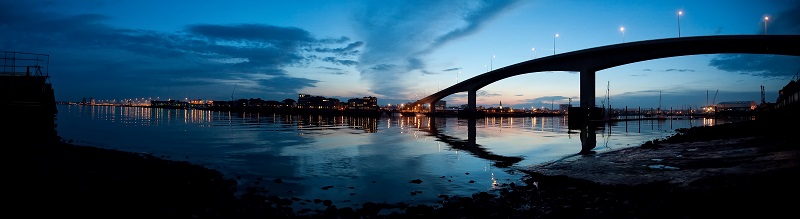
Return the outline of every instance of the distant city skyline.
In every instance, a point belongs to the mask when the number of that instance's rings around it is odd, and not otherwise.
[[[490,70],[549,55],[626,42],[677,37],[744,34],[800,34],[800,0],[754,1],[438,1],[229,1],[223,2],[163,1],[19,1],[0,0],[0,32],[0,50],[50,54],[49,70],[57,101],[78,101],[85,97],[99,99],[126,99],[141,98],[222,100],[257,98],[268,100],[296,99],[299,93],[343,99],[377,96],[379,105],[410,102]],[[726,54],[676,57],[630,64],[596,72],[597,103],[605,99],[607,89],[613,107],[669,108],[700,107],[714,101],[759,101],[763,84],[767,102],[774,102],[780,89],[800,71],[800,58],[784,56]],[[518,109],[579,102],[578,74],[574,72],[548,72],[522,75],[493,83],[479,91],[478,106],[493,107],[501,103]],[[451,106],[466,104],[466,93],[458,93],[444,99]]]

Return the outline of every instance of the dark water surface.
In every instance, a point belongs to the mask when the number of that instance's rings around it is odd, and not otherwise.
[[[59,105],[55,129],[61,138],[75,144],[151,154],[172,160],[186,161],[220,171],[228,177],[238,179],[240,185],[265,187],[271,195],[309,199],[330,199],[339,207],[356,206],[365,202],[410,203],[431,204],[437,202],[441,194],[468,196],[476,192],[489,191],[505,183],[518,182],[522,175],[515,170],[575,155],[582,150],[581,134],[595,137],[596,145],[587,149],[598,153],[636,146],[650,140],[664,138],[674,134],[675,129],[719,124],[724,121],[700,118],[685,118],[670,120],[649,120],[620,122],[600,128],[593,134],[569,129],[565,117],[491,117],[472,120],[449,117],[402,117],[398,114],[379,117],[319,116],[301,116],[192,110],[110,106]]]

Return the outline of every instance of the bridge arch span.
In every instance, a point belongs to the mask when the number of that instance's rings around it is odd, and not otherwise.
[[[723,35],[721,36],[706,36],[671,38],[632,42],[598,47],[559,54],[530,60],[497,69],[468,79],[416,101],[413,105],[422,104],[432,104],[450,95],[461,92],[468,92],[468,110],[475,110],[477,90],[497,81],[522,74],[551,71],[569,71],[580,72],[580,107],[585,108],[594,107],[595,72],[622,65],[663,58],[682,56],[706,54],[766,54],[800,56],[800,35]]]

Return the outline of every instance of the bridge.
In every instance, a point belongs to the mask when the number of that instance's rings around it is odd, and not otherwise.
[[[493,70],[458,83],[414,102],[411,106],[431,105],[450,95],[461,92],[468,92],[468,104],[465,111],[474,113],[476,109],[476,94],[478,90],[490,84],[503,79],[523,74],[539,72],[558,71],[565,71],[580,72],[580,108],[586,112],[595,107],[595,72],[618,66],[643,61],[671,57],[704,54],[722,54],[726,53],[749,54],[766,54],[800,56],[800,35],[721,35],[719,36],[706,36],[671,38],[632,42],[592,48],[534,59]],[[429,107],[432,112],[435,107]]]

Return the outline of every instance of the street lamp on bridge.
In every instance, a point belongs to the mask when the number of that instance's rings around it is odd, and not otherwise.
[[[536,58],[536,54],[535,50],[536,52],[535,48],[530,49],[533,51],[534,57],[533,56],[534,60]]]
[[[556,38],[560,35],[556,33],[554,37],[553,49],[553,53],[555,56],[556,52]]]
[[[490,60],[490,69],[488,70],[492,71],[493,69],[493,59],[495,58],[495,54],[494,56],[493,54]]]
[[[680,18],[682,16],[682,12],[680,9],[678,12],[678,35],[679,39],[681,35]]]
[[[625,31],[624,33],[624,27],[620,27],[620,30],[622,34],[622,42],[625,43],[624,35]]]
[[[769,19],[768,15],[767,17],[766,15],[764,18],[764,35],[767,35],[767,23]]]

